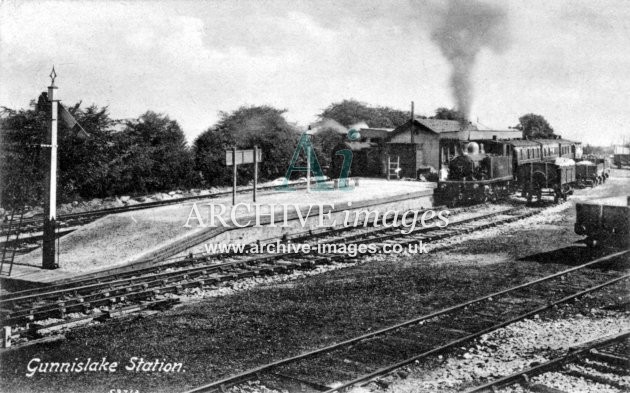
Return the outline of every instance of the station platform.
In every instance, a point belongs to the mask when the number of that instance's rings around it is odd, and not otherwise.
[[[58,269],[42,270],[42,248],[16,257],[11,277],[2,277],[2,287],[16,289],[59,284],[84,278],[103,276],[147,267],[151,265],[168,263],[168,259],[204,251],[204,243],[218,244],[266,242],[286,236],[298,235],[318,228],[321,223],[320,208],[326,220],[325,225],[331,226],[332,220],[336,220],[336,227],[343,225],[344,219],[351,213],[373,211],[383,214],[387,211],[396,210],[402,212],[412,209],[418,210],[432,208],[435,183],[408,181],[390,181],[378,179],[353,179],[350,183],[351,189],[336,189],[308,192],[304,189],[263,194],[257,197],[256,207],[251,201],[252,196],[240,194],[236,198],[237,208],[233,214],[237,227],[231,217],[232,205],[231,197],[215,198],[109,215],[84,226],[61,238],[58,243]],[[216,217],[222,209],[221,204],[226,211],[222,216],[228,225],[224,225]],[[214,227],[210,222],[210,209],[214,209],[215,214]],[[256,225],[255,209],[259,209],[259,225]]]

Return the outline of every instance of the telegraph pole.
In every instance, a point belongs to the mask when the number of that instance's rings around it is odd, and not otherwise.
[[[47,185],[47,192],[48,202],[45,207],[43,246],[42,260],[44,269],[54,269],[58,267],[55,258],[55,239],[56,217],[57,175],[57,164],[58,106],[59,102],[56,93],[55,79],[57,75],[53,67],[52,71],[50,75],[51,80],[51,84],[48,88],[48,100],[51,104],[51,116],[48,140],[49,144],[42,146],[50,148],[50,170]]]
[[[411,101],[411,127],[410,136],[411,134],[410,140],[413,145],[415,142],[415,127],[414,120],[415,122],[414,115],[414,101]]]

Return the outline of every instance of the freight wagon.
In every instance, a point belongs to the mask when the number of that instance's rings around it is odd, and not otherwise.
[[[588,246],[593,247],[601,244],[605,244],[625,248],[630,247],[630,197],[626,196],[605,198],[576,204],[576,213],[575,234],[587,236],[585,242]]]
[[[619,169],[623,166],[630,166],[630,147],[616,146],[615,145],[614,150],[613,162]]]

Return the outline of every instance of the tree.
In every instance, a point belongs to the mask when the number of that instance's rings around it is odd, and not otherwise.
[[[197,137],[193,145],[195,169],[201,172],[205,180],[211,185],[225,185],[230,183],[231,171],[225,164],[225,150],[235,146],[240,149],[252,149],[256,144],[263,152],[263,160],[259,167],[259,175],[261,179],[271,179],[284,175],[293,153],[299,136],[295,130],[287,123],[283,116],[286,110],[281,110],[268,106],[252,106],[250,107],[241,107],[231,113],[221,112],[219,122]],[[253,178],[253,169],[251,165],[243,165],[238,168],[240,182]]]
[[[359,122],[364,121],[371,127],[380,128],[395,128],[405,123],[410,117],[410,113],[405,111],[398,110],[388,107],[374,107],[356,100],[352,99],[340,102],[331,104],[317,116],[321,118],[330,118],[335,120],[346,127]]]
[[[330,128],[326,128],[311,137],[312,141],[320,166],[325,167],[331,166],[334,149],[342,143],[344,139],[344,136],[334,129]]]
[[[443,107],[439,107],[441,108],[436,109],[434,119],[450,120],[465,121],[466,119],[464,115],[460,112],[454,108],[450,109]]]
[[[90,106],[84,109],[79,102],[67,109],[90,135],[87,139],[82,138],[60,121],[58,131],[58,201],[63,202],[77,199],[166,190],[190,185],[193,165],[192,158],[183,133],[178,124],[167,116],[148,111],[137,119],[124,122],[110,117],[107,107]],[[44,197],[44,185],[49,169],[50,149],[41,146],[47,141],[50,106],[44,99],[36,104],[33,100],[29,109],[15,110],[4,108],[0,111],[0,153],[3,158],[0,163],[1,202],[4,207],[41,204]],[[126,126],[121,132],[115,128],[122,124]]]
[[[62,200],[75,199],[79,197],[88,198],[105,196],[110,195],[118,180],[111,177],[112,163],[120,152],[116,147],[115,126],[121,122],[111,118],[107,107],[98,108],[95,104],[81,110],[80,103],[69,109],[77,121],[88,133],[89,137],[82,139],[60,122],[58,156],[59,164],[59,170],[58,174]]]
[[[4,108],[0,120],[2,131],[2,140],[0,144],[3,155],[0,183],[4,185],[2,192],[2,206],[11,206],[14,199],[18,205],[34,205],[43,202],[46,178],[49,172],[50,149],[41,145],[47,143],[48,125],[50,106],[36,104],[32,101],[29,109],[15,110]],[[99,108],[94,105],[83,110],[78,103],[68,109],[90,135],[88,139],[82,139],[66,126],[62,120],[58,124],[58,198],[61,202],[72,200],[80,196],[85,197],[101,196],[107,192],[108,188],[109,167],[108,163],[114,156],[112,128],[116,121],[110,118],[106,108]]]
[[[122,155],[120,174],[122,182],[120,186],[121,190],[131,190],[135,192],[142,192],[172,189],[190,184],[193,166],[193,161],[186,143],[185,136],[178,123],[163,114],[148,111],[136,120],[128,121],[125,130],[117,137],[117,144]]]
[[[35,101],[31,101],[30,109],[15,110],[3,107],[0,116],[0,154],[3,158],[0,162],[0,183],[2,185],[1,196],[2,207],[19,208],[25,204],[32,205],[43,199],[44,183],[48,169],[46,158],[46,149],[41,147],[46,141],[47,114],[36,109]]]
[[[553,128],[549,124],[543,116],[531,113],[519,117],[519,124],[515,127],[523,131],[524,137],[546,139],[550,139],[555,137]]]

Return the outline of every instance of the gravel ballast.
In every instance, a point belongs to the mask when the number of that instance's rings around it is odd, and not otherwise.
[[[403,393],[455,392],[544,363],[562,355],[570,348],[610,335],[624,331],[630,324],[630,312],[609,312],[594,310],[588,314],[556,319],[542,319],[538,317],[521,321],[483,336],[469,346],[459,348],[456,353],[441,359],[438,364],[427,368],[419,366],[413,367],[407,379],[394,382],[387,391]],[[555,387],[570,392],[585,391],[589,392],[598,391],[595,386],[586,382],[574,383],[567,389],[569,377],[563,376],[564,382],[558,381]],[[533,379],[550,386],[555,386],[546,382],[553,381],[554,373],[547,373]],[[628,384],[630,378],[624,377]]]

